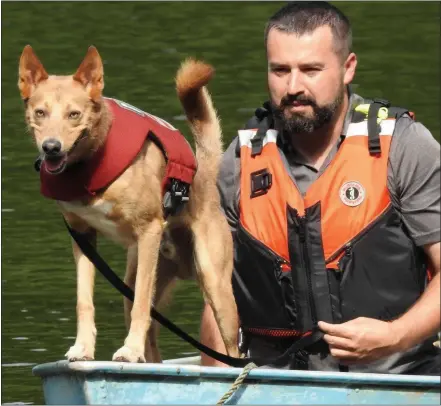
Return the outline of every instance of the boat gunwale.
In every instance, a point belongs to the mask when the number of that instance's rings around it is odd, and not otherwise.
[[[33,375],[44,377],[72,373],[86,375],[96,374],[117,375],[136,375],[163,376],[194,377],[208,379],[236,379],[242,370],[242,368],[210,367],[195,365],[179,364],[174,360],[169,360],[165,363],[160,364],[144,363],[133,364],[129,363],[108,361],[82,361],[70,362],[64,360],[36,365],[32,370]],[[250,371],[247,380],[284,381],[333,384],[356,385],[397,386],[409,386],[411,390],[416,387],[440,388],[440,376],[416,375],[381,374],[373,373],[355,373],[312,371],[306,371],[258,368]]]

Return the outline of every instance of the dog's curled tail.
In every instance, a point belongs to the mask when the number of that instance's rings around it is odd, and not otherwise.
[[[199,168],[198,173],[205,173],[206,177],[212,179],[217,177],[218,168],[222,153],[222,134],[219,119],[213,105],[211,97],[205,86],[210,81],[214,74],[214,68],[206,63],[189,58],[182,63],[177,73],[175,82],[177,93],[183,107],[196,143],[196,156]]]

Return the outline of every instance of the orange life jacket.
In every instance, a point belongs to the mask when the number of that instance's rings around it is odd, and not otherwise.
[[[273,129],[266,129],[258,153],[253,152],[257,130],[239,130],[241,176],[240,185],[240,220],[235,239],[235,269],[233,284],[242,327],[245,333],[277,337],[294,337],[306,334],[315,329],[318,321],[340,322],[363,316],[389,321],[405,312],[420,296],[425,286],[425,258],[421,249],[417,248],[407,234],[399,215],[392,206],[387,185],[388,156],[396,121],[394,116],[381,121],[373,143],[368,129],[371,122],[364,119],[351,123],[335,157],[324,172],[309,188],[302,197],[277,145],[278,132]]]

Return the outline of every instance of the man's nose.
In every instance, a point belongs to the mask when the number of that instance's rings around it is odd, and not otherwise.
[[[288,78],[287,89],[287,93],[292,95],[302,93],[304,92],[304,89],[302,81],[300,76],[298,72],[292,70]]]

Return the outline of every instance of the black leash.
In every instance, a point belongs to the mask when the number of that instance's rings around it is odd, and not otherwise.
[[[310,335],[302,337],[291,346],[280,356],[274,359],[270,359],[262,357],[242,358],[234,358],[216,351],[204,345],[189,335],[172,322],[162,315],[152,306],[151,311],[151,316],[163,326],[200,351],[217,360],[233,367],[243,367],[252,362],[259,366],[266,365],[276,367],[282,367],[295,356],[299,357],[302,364],[307,364],[307,353],[303,349],[314,344],[322,339],[323,333],[318,329],[313,331]],[[127,285],[120,278],[101,257],[89,241],[80,233],[71,228],[65,220],[66,226],[70,234],[82,251],[107,280],[121,293],[128,299],[133,302],[134,298],[134,291]]]

